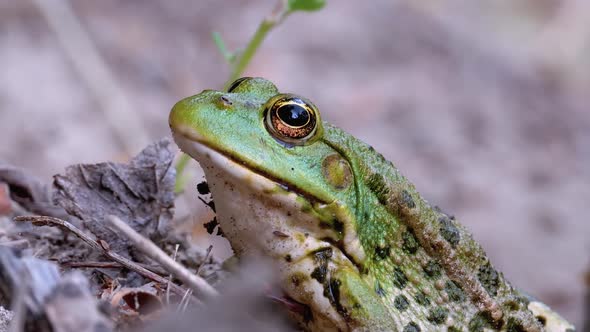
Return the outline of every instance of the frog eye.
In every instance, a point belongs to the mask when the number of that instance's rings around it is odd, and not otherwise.
[[[228,89],[227,92],[231,92],[235,90],[240,84],[247,80],[251,79],[251,77],[243,77],[236,80],[232,83],[231,84]]]
[[[317,132],[319,122],[319,113],[314,105],[310,102],[298,96],[287,94],[283,94],[275,97],[268,101],[265,112],[265,124],[267,129],[275,138],[288,144],[299,145],[303,145],[313,138]]]

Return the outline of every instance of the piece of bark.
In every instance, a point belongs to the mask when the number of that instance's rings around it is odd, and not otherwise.
[[[100,239],[108,241],[112,249],[125,256],[130,256],[130,246],[125,239],[120,238],[103,223],[104,217],[108,215],[115,215],[126,222],[138,232],[151,239],[159,239],[166,234],[169,222],[173,216],[175,170],[172,164],[174,155],[170,139],[164,139],[147,147],[128,164],[110,162],[94,164],[80,164],[67,167],[65,175],[54,175],[54,201],[65,209],[68,213],[81,219],[87,229]]]
[[[34,214],[46,215],[64,219],[68,217],[64,209],[54,204],[51,198],[51,191],[48,185],[31,175],[22,170],[12,166],[4,164],[0,164],[0,183],[5,183],[8,188],[8,194],[11,200],[17,203],[26,210]]]
[[[113,329],[111,321],[88,290],[88,282],[80,273],[74,272],[61,277],[56,266],[49,262],[32,257],[19,257],[10,249],[0,246],[0,292],[2,305],[12,304],[15,315],[11,324],[23,324],[19,326],[13,326],[13,331],[66,332],[81,331],[79,332],[109,331]]]

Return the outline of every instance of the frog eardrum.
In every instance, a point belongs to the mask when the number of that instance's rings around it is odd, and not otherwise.
[[[316,107],[310,102],[300,97],[290,94],[279,94],[268,101],[265,106],[264,119],[267,130],[277,139],[285,143],[295,145],[303,145],[316,135],[319,122],[319,113]]]

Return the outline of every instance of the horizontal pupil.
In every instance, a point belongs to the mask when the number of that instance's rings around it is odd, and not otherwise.
[[[299,127],[303,126],[309,122],[309,113],[306,109],[299,105],[295,104],[289,104],[280,106],[277,112],[278,117],[285,123],[290,126],[295,127]]]

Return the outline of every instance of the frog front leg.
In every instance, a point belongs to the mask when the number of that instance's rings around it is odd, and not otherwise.
[[[359,272],[342,254],[339,250],[331,248],[316,251],[297,261],[285,266],[282,274],[284,279],[283,284],[288,295],[297,301],[310,307],[311,316],[298,318],[304,328],[311,330],[330,331],[397,331],[395,324],[387,308],[375,292],[361,277]]]

